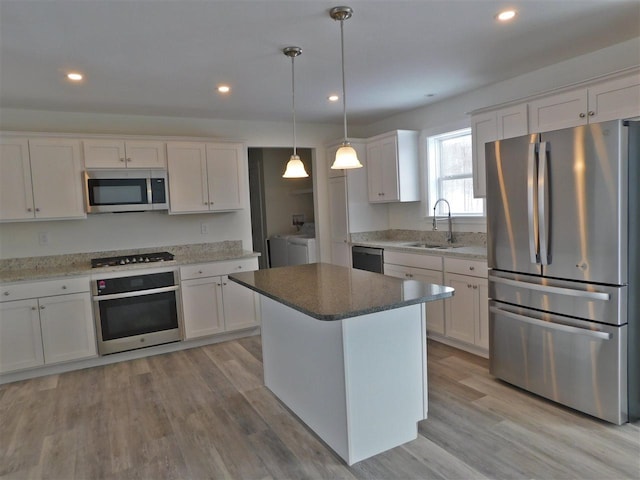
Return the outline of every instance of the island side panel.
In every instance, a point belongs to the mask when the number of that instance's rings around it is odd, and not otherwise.
[[[417,438],[417,423],[425,417],[426,399],[425,372],[426,336],[423,304],[419,304],[343,320],[343,334],[347,397],[347,413],[350,457],[347,463],[352,464]]]
[[[322,321],[315,319],[260,294],[262,317],[262,342],[265,385],[289,408],[340,456],[344,459],[348,459],[347,427],[344,376],[344,365],[341,321]]]

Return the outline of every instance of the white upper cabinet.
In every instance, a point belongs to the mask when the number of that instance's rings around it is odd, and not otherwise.
[[[9,221],[40,219],[54,219],[85,218],[82,190],[82,173],[83,169],[81,157],[80,141],[71,139],[37,138],[33,139],[17,138],[1,138],[0,143],[0,220]]]
[[[527,103],[473,115],[471,120],[472,136],[472,153],[474,197],[486,197],[485,143],[528,134]]]
[[[591,86],[549,96],[530,102],[529,107],[529,114],[530,132],[534,133],[571,127],[610,120],[629,118],[640,116],[640,75],[634,74],[601,82]]]
[[[83,140],[85,161],[86,168],[125,168],[166,169],[167,165],[165,151],[165,145],[163,141],[141,140],[91,139]]]
[[[418,153],[418,132],[399,130],[367,139],[367,165],[368,191],[369,201],[373,203],[418,201],[420,199]]]
[[[168,142],[167,148],[170,204],[170,213],[185,213],[227,211],[239,210],[245,208],[244,148],[242,144],[231,143],[227,144],[192,142]]]

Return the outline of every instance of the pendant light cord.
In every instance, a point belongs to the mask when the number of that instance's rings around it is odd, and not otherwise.
[[[347,143],[347,124],[346,101],[346,93],[345,70],[345,66],[344,43],[344,35],[343,28],[344,20],[340,18],[341,43],[341,55],[342,61],[341,65],[342,69],[342,79],[343,101],[343,108],[344,130],[344,142]]]
[[[293,124],[293,155],[295,156],[297,155],[296,150],[296,126],[295,103],[295,77],[294,60],[295,56],[291,56],[292,72],[292,102]]]

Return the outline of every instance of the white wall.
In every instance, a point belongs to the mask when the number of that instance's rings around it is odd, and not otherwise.
[[[396,129],[418,130],[422,132],[421,140],[428,135],[470,126],[469,111],[520,99],[632,67],[640,65],[640,37],[610,47],[564,61],[508,80],[500,82],[436,103],[391,117],[379,122],[363,127],[350,128],[354,133],[361,137],[368,137]],[[405,204],[389,204],[389,228],[431,230],[431,221],[424,218],[426,209],[422,202]],[[461,231],[486,231],[486,224],[482,223],[465,223],[458,222],[455,229]],[[425,156],[425,150],[421,144],[421,163]]]
[[[160,213],[113,214],[91,216],[86,220],[9,223],[0,224],[0,258],[10,258],[155,246],[236,240],[242,240],[244,249],[252,250],[250,212],[247,208],[243,212],[188,215],[168,215]],[[180,136],[214,138],[244,141],[248,147],[291,147],[291,124],[284,122],[228,121],[229,120],[61,112],[13,109],[3,109],[0,113],[0,130],[9,131],[70,133],[84,134],[97,133],[137,135]],[[313,149],[313,171],[326,172],[324,144],[341,136],[341,126],[297,124],[297,143],[303,148]],[[321,246],[321,258],[330,258],[327,199],[327,184],[325,176],[313,175],[316,209],[316,224]],[[38,232],[48,232],[51,238],[48,245],[38,245]],[[200,234],[202,222],[207,224],[209,234]]]

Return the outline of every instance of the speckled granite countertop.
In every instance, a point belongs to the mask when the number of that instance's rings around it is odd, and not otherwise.
[[[374,247],[403,252],[482,260],[487,260],[486,233],[460,232],[454,232],[454,244],[447,244],[445,232],[441,231],[399,230],[387,230],[351,234],[351,245]],[[427,245],[433,247],[425,247]]]
[[[396,240],[388,240],[380,241],[375,240],[371,241],[358,241],[352,242],[352,245],[382,248],[386,250],[403,251],[401,252],[424,254],[463,258],[479,260],[487,260],[487,250],[485,246],[469,245],[470,246],[462,245],[450,246],[446,245],[430,247],[412,245],[416,243],[426,243],[424,242],[411,242]]]
[[[100,272],[124,271],[171,266],[175,266],[256,257],[259,253],[242,250],[242,241],[222,241],[224,242],[186,245],[178,245],[126,250],[95,252],[37,257],[30,257],[0,260],[0,282],[11,282],[37,280],[60,277],[94,274]],[[176,257],[171,261],[153,263],[142,265],[138,264],[92,269],[90,263],[92,258],[131,255],[142,253],[158,252],[159,251],[168,251]]]
[[[322,263],[275,268],[250,272],[235,273],[229,276],[230,279],[255,291],[314,318],[327,321],[343,319],[395,308],[447,298],[453,295],[454,289],[445,286],[426,283],[414,280],[404,280],[375,273]]]

